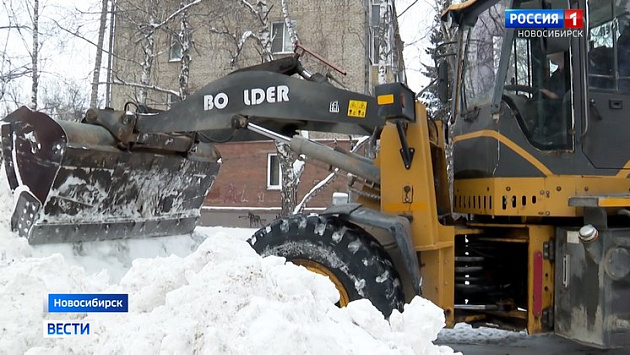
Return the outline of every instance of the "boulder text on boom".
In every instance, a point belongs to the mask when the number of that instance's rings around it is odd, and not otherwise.
[[[271,86],[265,89],[259,88],[245,89],[243,92],[243,103],[248,106],[258,105],[264,103],[270,103],[289,102],[289,87],[285,85],[279,85],[277,86]],[[221,93],[204,95],[203,100],[204,110],[209,111],[215,109],[215,108],[219,110],[224,109],[228,104],[230,100],[229,96],[223,92],[219,92]]]
[[[286,102],[289,101],[289,90],[288,86],[284,85],[280,85],[276,86],[272,86],[265,89],[258,88],[248,89],[244,90],[244,95],[243,97],[245,105],[257,105],[261,104],[266,101],[268,103]]]

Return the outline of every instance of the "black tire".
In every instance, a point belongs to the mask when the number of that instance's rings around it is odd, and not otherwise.
[[[331,216],[297,215],[276,220],[269,225],[257,231],[249,240],[250,245],[262,256],[272,255],[285,257],[286,259],[313,269],[305,264],[314,265],[317,272],[328,275],[332,273],[335,277],[330,277],[343,298],[345,292],[350,301],[366,298],[387,317],[396,309],[401,310],[404,303],[404,296],[399,276],[389,257],[377,241],[360,227]]]

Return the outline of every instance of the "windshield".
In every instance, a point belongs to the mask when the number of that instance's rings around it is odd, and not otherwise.
[[[569,63],[570,54],[566,46],[558,45],[564,42],[552,41],[542,36],[531,36],[524,32],[505,29],[505,10],[508,6],[518,9],[541,9],[545,4],[540,1],[504,1],[499,2],[479,15],[478,20],[472,27],[464,31],[465,61],[462,79],[462,109],[465,114],[477,114],[478,109],[496,104],[503,99],[513,110],[514,116],[526,137],[535,148],[546,150],[566,150],[572,148],[571,128],[573,124],[570,91],[571,80]],[[561,7],[566,5],[559,1],[553,5]]]
[[[481,14],[474,26],[467,30],[465,34],[466,48],[465,58],[467,58],[463,73],[464,103],[464,107],[470,108],[490,103],[497,78],[502,42],[505,32],[504,20],[505,4],[505,0],[498,3]]]

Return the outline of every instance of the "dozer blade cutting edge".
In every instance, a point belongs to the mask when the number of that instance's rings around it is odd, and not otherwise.
[[[200,215],[200,208],[218,172],[220,155],[210,144],[192,141],[187,151],[179,151],[129,147],[121,148],[111,133],[104,128],[96,125],[55,120],[44,114],[22,107],[8,116],[2,127],[2,153],[10,188],[15,191],[17,201],[11,220],[12,229],[33,244],[163,236],[192,232]],[[160,135],[169,142],[173,140],[173,135]]]

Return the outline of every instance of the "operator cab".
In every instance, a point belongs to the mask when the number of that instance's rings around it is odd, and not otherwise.
[[[630,2],[623,0],[472,0],[450,7],[442,17],[453,20],[458,30],[452,43],[457,57],[450,63],[453,73],[451,136],[454,178],[452,189],[453,212],[464,215],[468,228],[455,237],[454,317],[469,322],[486,322],[496,326],[525,324],[530,334],[553,329],[558,334],[581,342],[606,347],[628,345],[628,327],[616,326],[620,318],[627,322],[628,304],[620,301],[628,292],[627,278],[605,276],[608,265],[628,265],[627,260],[611,262],[603,257],[624,244],[616,240],[627,240],[627,203],[621,202],[630,190],[630,128],[627,111],[630,106],[630,37]],[[558,10],[552,13],[583,15],[583,23],[570,25],[575,30],[506,28],[506,9],[531,10]],[[596,225],[602,233],[599,244],[570,239],[583,225]],[[620,199],[608,204],[595,202],[608,199]],[[588,250],[596,245],[598,249],[590,256]]]
[[[552,42],[546,38],[532,35],[532,31],[506,29],[504,24],[505,8],[530,9],[543,8],[541,1],[517,1],[510,4],[510,1],[501,1],[480,14],[474,25],[463,30],[464,60],[460,90],[462,100],[459,104],[464,116],[484,106],[493,106],[496,112],[499,108],[500,100],[506,103],[512,110],[520,128],[531,145],[542,150],[571,150],[573,145],[572,138],[569,133],[572,126],[571,99],[569,92],[571,81],[569,59],[569,39]]]
[[[457,61],[450,63],[455,77],[452,98],[453,128],[455,148],[461,160],[455,162],[455,177],[539,177],[552,175],[609,175],[628,168],[630,144],[627,139],[629,131],[623,112],[630,102],[630,2],[617,0],[569,1],[529,0],[477,1],[473,0],[445,13],[458,27],[456,42]],[[581,10],[584,15],[583,26],[571,32],[564,29],[515,29],[505,27],[505,9],[532,10],[538,9],[561,10]],[[541,35],[543,30],[555,30],[565,34],[559,36]],[[620,148],[611,154],[610,147]]]

